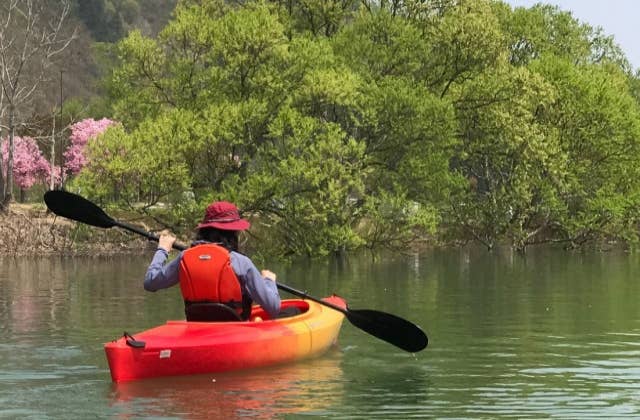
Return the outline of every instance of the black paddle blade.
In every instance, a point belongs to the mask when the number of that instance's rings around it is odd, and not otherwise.
[[[426,335],[419,327],[404,319],[388,313],[372,310],[356,310],[348,309],[346,315],[348,320],[355,326],[365,331],[374,336],[398,347],[408,352],[419,352],[428,346],[428,339]]]
[[[82,197],[69,192],[58,190],[47,191],[44,195],[44,200],[48,208],[56,215],[97,227],[108,228],[115,226],[116,222],[103,211],[103,210],[93,203]]]

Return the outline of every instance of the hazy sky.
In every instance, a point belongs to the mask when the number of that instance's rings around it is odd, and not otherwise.
[[[640,0],[512,0],[503,0],[513,6],[519,6],[530,7],[538,3],[558,5],[562,10],[570,11],[575,18],[592,26],[602,28],[605,34],[614,36],[614,40],[621,46],[634,69],[638,69],[640,65]]]

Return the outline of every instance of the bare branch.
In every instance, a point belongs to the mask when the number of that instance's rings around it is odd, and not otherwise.
[[[65,22],[71,10],[70,0],[59,0],[60,9],[52,16],[49,12],[50,7],[45,0],[4,0],[0,8],[0,127],[5,127],[9,135],[9,158],[7,163],[5,191],[4,197],[0,197],[0,201],[8,202],[12,199],[13,143],[16,127],[20,125],[19,116],[19,107],[26,105],[30,99],[48,79],[47,73],[54,61],[55,57],[65,50],[76,37],[76,30],[70,35],[63,35]]]

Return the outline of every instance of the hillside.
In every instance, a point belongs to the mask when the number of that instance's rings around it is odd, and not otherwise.
[[[73,0],[73,7],[70,15],[66,22],[65,32],[70,33],[75,30],[78,36],[57,61],[49,77],[47,83],[26,112],[32,115],[26,119],[41,121],[44,116],[49,115],[52,109],[71,99],[79,99],[81,103],[88,103],[92,99],[100,96],[99,82],[104,70],[105,59],[113,44],[124,37],[130,30],[137,29],[147,36],[155,36],[167,23],[178,0]],[[59,14],[59,4],[55,2],[46,2],[47,13],[54,15]]]
[[[167,22],[178,0],[75,0],[74,16],[84,24],[93,41],[102,42],[115,42],[124,37],[130,29],[140,29],[144,34],[152,36],[158,33]]]

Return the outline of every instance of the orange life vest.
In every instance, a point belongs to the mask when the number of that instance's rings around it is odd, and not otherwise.
[[[240,283],[231,265],[229,251],[223,247],[215,244],[201,244],[188,249],[184,252],[180,263],[179,280],[181,291],[186,305],[198,302],[222,303],[236,310],[239,315],[243,316],[243,306],[246,306],[246,297],[244,301]]]

